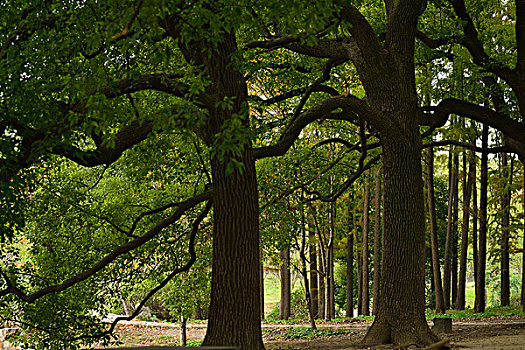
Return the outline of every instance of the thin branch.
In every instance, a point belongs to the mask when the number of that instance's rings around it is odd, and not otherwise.
[[[0,297],[6,295],[13,294],[21,300],[29,303],[33,303],[38,299],[48,294],[62,291],[81,281],[85,280],[104,268],[120,256],[131,251],[141,246],[155,237],[161,231],[175,222],[188,210],[200,203],[211,199],[211,191],[207,191],[182,202],[181,202],[173,214],[162,220],[152,227],[142,236],[138,237],[131,241],[123,245],[116,248],[102,259],[90,268],[78,274],[71,277],[59,284],[46,287],[31,294],[26,294],[20,289],[16,287],[6,279],[6,283],[8,283],[8,287],[0,291]]]

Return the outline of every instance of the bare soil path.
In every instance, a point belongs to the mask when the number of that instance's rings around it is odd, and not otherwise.
[[[485,318],[477,320],[454,320],[452,333],[439,335],[443,338],[449,338],[453,349],[497,349],[525,350],[525,317],[501,317]],[[372,347],[364,347],[359,344],[371,322],[351,320],[337,323],[319,322],[318,327],[323,329],[346,330],[347,334],[317,337],[312,339],[302,339],[286,340],[284,336],[291,328],[308,327],[307,323],[294,325],[263,322],[263,339],[268,350],[275,350],[310,349],[316,350],[371,349],[400,349],[391,345],[387,345]],[[116,335],[125,346],[177,345],[179,335],[179,326],[175,324],[152,322],[131,321],[125,322],[117,327]],[[188,341],[202,340],[205,334],[206,328],[206,323],[190,323],[188,327]]]

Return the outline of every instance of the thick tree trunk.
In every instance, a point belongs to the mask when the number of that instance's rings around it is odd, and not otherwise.
[[[465,308],[466,273],[467,265],[468,243],[469,238],[468,237],[470,213],[470,202],[472,191],[472,186],[475,179],[475,165],[473,157],[470,156],[469,163],[468,178],[465,179],[467,185],[464,185],[463,196],[463,217],[462,226],[461,247],[460,264],[458,290],[455,306],[456,310],[464,310]]]
[[[317,256],[315,238],[315,233],[310,225],[309,236],[309,246],[310,268],[310,289],[312,308],[312,314],[314,318],[318,318],[318,285],[317,262]]]
[[[243,153],[242,164],[242,172],[236,169],[231,174],[227,174],[225,162],[220,163],[215,158],[212,163],[214,215],[213,250],[213,265],[210,309],[206,336],[202,345],[209,346],[237,346],[244,350],[263,349],[260,321],[260,277],[258,216],[259,212],[255,171],[251,148],[246,147]]]
[[[427,171],[428,205],[430,225],[431,251],[433,278],[433,282],[435,293],[435,305],[436,313],[445,313],[443,290],[442,285],[440,266],[439,251],[436,214],[435,209],[434,178],[434,154],[433,147],[430,147],[428,151]]]
[[[450,150],[449,157],[449,182],[448,205],[447,233],[446,238],[444,259],[443,276],[444,302],[445,309],[450,309],[451,287],[451,269],[453,246],[453,227],[454,205],[454,197],[457,190],[455,187],[456,183],[455,179],[457,175],[457,170],[454,166],[452,153]]]
[[[263,349],[260,316],[260,307],[259,212],[257,183],[255,165],[252,148],[249,142],[241,145],[236,155],[227,151],[220,160],[216,155],[211,161],[213,188],[213,257],[210,306],[207,330],[203,346],[235,346],[245,350],[254,350]],[[248,115],[244,112],[248,94],[246,83],[243,76],[232,63],[231,59],[237,55],[237,45],[234,34],[225,32],[221,44],[216,46],[205,42],[199,42],[187,48],[182,48],[186,53],[188,60],[200,59],[205,67],[212,85],[210,89],[216,92],[218,100],[234,100],[232,107],[224,109],[219,105],[210,110],[209,121],[201,131],[207,143],[220,142],[222,126],[234,117],[244,116],[243,123],[248,124]],[[249,140],[248,129],[244,138]],[[232,172],[230,164],[235,164]]]
[[[389,137],[382,135],[385,195],[384,200],[384,212],[385,228],[384,232],[385,246],[383,253],[385,263],[382,270],[377,315],[364,340],[366,344],[393,343],[405,346],[412,344],[424,345],[432,343],[438,339],[430,330],[425,319],[425,259],[424,255],[425,243],[425,228],[421,158],[421,143],[418,126],[413,126],[401,137]]]
[[[501,153],[501,160],[502,171],[501,175],[503,179],[505,179],[503,186],[504,186],[501,202],[501,209],[503,213],[501,224],[502,232],[500,266],[501,273],[500,298],[501,306],[506,306],[510,305],[510,280],[509,257],[509,236],[510,214],[511,194],[510,187],[512,184],[512,171],[509,175],[508,166],[508,157],[506,153]]]
[[[369,284],[368,253],[368,237],[369,215],[369,208],[370,186],[369,184],[370,180],[370,176],[369,171],[367,171],[365,181],[365,188],[363,208],[363,214],[362,247],[362,298],[363,302],[362,309],[362,314],[367,316],[370,314],[369,305]]]
[[[375,198],[374,228],[374,263],[373,286],[373,315],[377,315],[377,302],[379,294],[381,263],[380,251],[381,249],[381,168],[378,168],[376,175]]]
[[[353,232],[355,229],[355,216],[353,212],[353,196],[351,193],[350,198],[350,202],[348,206],[348,225],[347,248],[346,280],[346,317],[349,318],[354,317],[353,290],[353,285],[354,281],[353,274],[354,266],[353,261],[354,257],[353,250]]]
[[[477,278],[474,311],[476,313],[480,313],[485,311],[485,282],[486,260],[487,221],[488,170],[488,157],[487,152],[482,152],[481,159],[480,200],[479,217],[480,217],[479,240],[477,270]],[[488,146],[488,126],[484,124],[482,135],[482,146],[485,150]]]
[[[291,285],[290,262],[290,252],[289,248],[284,249],[286,250],[281,251],[280,256],[281,263],[280,267],[281,287],[280,308],[280,312],[279,316],[280,320],[287,320],[290,318],[291,308]]]

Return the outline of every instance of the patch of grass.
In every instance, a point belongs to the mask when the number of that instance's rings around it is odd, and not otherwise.
[[[449,317],[454,319],[471,318],[479,318],[499,316],[510,316],[525,315],[520,305],[514,305],[516,306],[500,307],[494,307],[486,308],[485,312],[481,313],[474,313],[473,309],[459,310],[449,310],[444,314],[436,314],[434,310],[426,309],[426,315],[427,319],[432,319],[438,317]]]
[[[322,336],[330,336],[335,335],[346,334],[350,333],[350,330],[340,329],[313,329],[305,327],[293,327],[286,332],[282,334],[282,337],[286,339],[311,339]]]

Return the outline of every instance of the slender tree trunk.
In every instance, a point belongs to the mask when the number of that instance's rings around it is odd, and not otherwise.
[[[353,261],[354,257],[353,250],[353,232],[355,229],[355,216],[353,212],[353,194],[349,195],[348,216],[348,225],[347,248],[346,280],[346,317],[349,318],[354,317],[353,290],[353,281],[354,283],[353,274],[354,267]]]
[[[325,275],[323,259],[319,259],[319,291],[318,296],[319,300],[318,309],[318,314],[320,319],[324,319],[325,317]],[[320,249],[324,249],[321,246]]]
[[[261,299],[260,306],[261,320],[264,320],[265,316],[264,303],[264,274],[263,253],[263,249],[261,244],[260,247],[259,251],[260,265],[260,270],[259,268],[260,274],[260,301]]]
[[[457,170],[454,166],[452,151],[449,151],[449,182],[448,205],[447,233],[446,238],[444,260],[443,277],[444,303],[445,309],[450,309],[451,287],[451,269],[453,245],[453,226],[454,204],[454,197],[457,190],[455,187],[456,182],[455,178],[457,175]]]
[[[399,138],[382,135],[385,195],[384,200],[384,212],[385,228],[384,232],[385,248],[383,252],[384,263],[382,271],[377,315],[364,340],[364,344],[393,343],[405,346],[412,344],[424,345],[435,342],[438,338],[431,332],[425,319],[425,229],[424,206],[421,160],[421,141],[418,128],[415,124],[411,129],[405,129],[404,141],[399,143]]]
[[[291,297],[291,285],[290,262],[290,252],[289,248],[284,249],[286,250],[281,251],[280,256],[281,264],[280,268],[281,282],[280,312],[280,320],[288,320],[290,317],[291,305],[290,301]]]
[[[312,301],[310,293],[310,287],[308,277],[307,267],[306,248],[306,220],[303,207],[301,209],[301,213],[302,225],[301,230],[302,238],[300,247],[301,271],[302,276],[304,281],[305,297],[308,316],[311,329],[316,329],[315,316],[312,311]]]
[[[369,186],[370,179],[370,175],[369,171],[366,172],[365,187],[363,210],[363,228],[362,261],[362,283],[363,315],[370,315],[369,304],[369,285],[368,254],[368,237],[369,215],[369,210],[370,184]]]
[[[523,241],[522,264],[522,274],[521,295],[521,304],[523,308],[524,313],[525,311],[525,162],[522,162],[523,179],[522,180],[522,202],[523,224]]]
[[[505,178],[501,204],[501,209],[503,213],[501,224],[502,233],[500,266],[501,274],[500,296],[501,306],[506,306],[510,305],[510,281],[509,258],[509,236],[510,214],[511,194],[510,187],[512,184],[512,170],[509,175],[508,166],[508,157],[506,153],[502,153],[501,156],[502,174],[501,175],[504,180]]]
[[[187,318],[183,316],[181,316],[180,331],[180,346],[181,346],[185,347],[187,344]]]
[[[210,308],[206,335],[203,346],[235,346],[245,350],[263,350],[260,318],[259,229],[259,206],[255,163],[251,146],[247,141],[236,155],[227,152],[220,160],[216,156],[211,159],[211,167],[213,186],[213,257]],[[234,117],[242,117],[246,126],[248,122],[245,106],[247,102],[247,87],[243,76],[232,63],[231,58],[237,55],[237,45],[234,34],[225,31],[221,45],[199,42],[189,47],[190,53],[188,59],[199,57],[203,60],[214,89],[221,93],[216,97],[221,101],[225,99],[234,101],[231,108],[224,109],[219,104],[210,113],[209,121],[202,133],[207,143],[220,142],[222,126]],[[238,136],[249,141],[248,128],[238,130],[247,134]],[[211,55],[203,55],[202,46],[209,47],[208,51]],[[231,163],[237,165],[231,172]]]
[[[468,237],[470,213],[470,202],[472,191],[473,182],[475,181],[475,166],[474,159],[470,155],[469,163],[468,178],[465,179],[466,185],[464,185],[463,196],[463,214],[461,244],[460,267],[459,276],[458,291],[455,306],[456,310],[464,310],[465,308],[466,273],[467,265],[468,243],[469,238]]]
[[[357,297],[357,315],[363,315],[363,285],[362,278],[363,280],[362,267],[362,263],[361,252],[359,248],[361,247],[360,242],[359,234],[357,226],[354,231],[354,236],[356,252],[356,263],[358,284]]]
[[[328,257],[326,267],[326,281],[325,288],[326,292],[325,313],[325,319],[330,320],[335,316],[335,304],[334,281],[334,251],[335,229],[335,219],[336,215],[335,210],[335,203],[330,203],[329,208],[329,240],[327,246],[328,253],[327,256]]]
[[[478,206],[477,183],[477,171],[476,156],[474,153],[474,178],[472,192],[472,199],[473,207],[472,214],[473,218],[472,223],[472,235],[473,257],[473,268],[474,276],[475,290],[477,290],[478,276],[477,277],[478,269],[478,236],[478,223],[479,217]]]
[[[310,290],[312,305],[312,314],[314,318],[318,318],[318,302],[319,304],[318,295],[318,285],[317,262],[317,256],[315,238],[315,232],[309,224],[309,246],[310,268]]]
[[[373,287],[373,315],[377,315],[377,304],[379,293],[380,278],[381,264],[380,252],[381,248],[381,168],[379,168],[376,174],[375,197],[374,229],[374,264]]]
[[[428,203],[430,226],[431,249],[433,274],[433,283],[435,291],[435,305],[436,313],[444,313],[445,311],[443,291],[442,284],[440,267],[439,250],[436,215],[435,208],[434,180],[434,155],[433,146],[428,149],[427,173]]]
[[[480,221],[479,235],[478,264],[476,291],[474,310],[475,313],[480,313],[485,311],[485,282],[486,260],[487,221],[488,170],[488,157],[487,152],[483,151],[481,157],[481,169],[480,192],[480,209],[479,213]],[[482,146],[484,150],[488,147],[488,126],[484,124],[482,135]]]
[[[454,204],[452,234],[452,241],[451,272],[452,281],[451,282],[451,299],[452,307],[454,307],[457,296],[457,286],[458,282],[457,278],[458,272],[458,228],[459,206],[459,155],[455,153],[454,158],[454,166],[456,170],[455,181]]]

